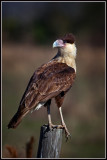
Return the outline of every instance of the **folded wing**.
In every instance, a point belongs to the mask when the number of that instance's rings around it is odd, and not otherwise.
[[[20,102],[19,107],[17,112],[10,122],[8,126],[10,129],[10,127],[14,128],[19,124],[21,120],[28,112],[34,108],[40,103],[41,103],[45,104],[48,100],[58,96],[61,92],[66,92],[71,87],[73,82],[75,78],[75,70],[64,63],[59,63],[55,61],[53,61],[43,65],[35,71],[29,82],[24,94]]]

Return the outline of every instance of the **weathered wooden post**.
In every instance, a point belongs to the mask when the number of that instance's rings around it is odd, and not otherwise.
[[[59,158],[60,153],[61,149],[62,139],[62,129],[58,129],[54,128],[53,130],[50,130],[48,125],[44,125],[41,127],[40,136],[38,150],[37,154],[37,158]]]

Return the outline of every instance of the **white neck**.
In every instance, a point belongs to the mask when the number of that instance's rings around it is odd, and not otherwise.
[[[65,63],[69,66],[75,69],[75,73],[76,71],[76,61],[75,63],[76,56],[76,52],[77,50],[75,44],[69,44],[67,43],[65,47],[59,48],[58,47],[58,51],[57,55],[52,59],[56,59],[58,62]]]

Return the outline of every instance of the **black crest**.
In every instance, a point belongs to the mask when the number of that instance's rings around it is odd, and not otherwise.
[[[64,42],[73,44],[75,42],[75,38],[73,34],[69,33],[67,34],[63,37],[61,38]]]

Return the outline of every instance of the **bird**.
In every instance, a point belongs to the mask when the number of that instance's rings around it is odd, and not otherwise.
[[[53,48],[57,48],[57,54],[48,62],[44,64],[43,64],[35,71],[30,79],[26,89],[19,104],[19,105],[18,109],[16,113],[10,121],[8,125],[8,129],[11,128],[16,128],[25,116],[27,114],[34,111],[39,109],[43,106],[47,108],[48,122],[49,127],[50,129],[57,128],[61,128],[65,130],[65,135],[67,138],[71,135],[70,134],[65,123],[62,112],[62,105],[66,94],[70,89],[76,77],[76,60],[77,50],[75,42],[75,38],[73,34],[72,33],[68,33],[54,41],[53,46]],[[51,102],[53,98],[54,98],[59,111],[61,120],[61,124],[59,125],[55,125],[52,123],[50,109]]]

